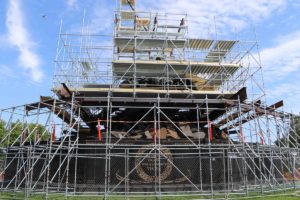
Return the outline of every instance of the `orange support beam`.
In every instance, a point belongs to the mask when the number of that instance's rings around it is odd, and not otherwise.
[[[261,145],[262,144],[263,146],[265,142],[264,141],[264,136],[262,132],[260,132]]]
[[[154,132],[154,142],[156,145],[157,137],[157,131],[155,127]]]
[[[240,136],[241,142],[244,142],[245,138],[244,138],[242,126],[240,126]]]
[[[55,132],[56,128],[56,125],[54,124],[52,124],[52,131],[51,138],[52,142],[55,142],[56,138]]]
[[[98,124],[97,128],[98,132],[98,141],[101,141],[102,140],[102,136],[101,129],[100,119],[98,117]]]
[[[208,125],[209,135],[209,141],[211,142],[213,138],[213,132],[212,125],[211,121],[208,121]]]
[[[25,141],[26,137],[26,131],[27,133],[26,129],[26,127],[22,132],[22,136],[21,137],[22,143]]]

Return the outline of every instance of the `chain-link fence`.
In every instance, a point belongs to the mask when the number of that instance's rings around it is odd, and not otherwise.
[[[2,176],[2,191],[25,191],[30,194],[39,193],[61,193],[67,195],[103,195],[107,196],[114,195],[172,195],[195,194],[208,195],[241,193],[246,194],[255,191],[269,191],[277,189],[287,189],[297,187],[299,180],[299,176],[297,158],[288,152],[279,152],[277,148],[254,151],[250,153],[245,150],[240,153],[230,146],[210,145],[202,145],[193,147],[178,143],[174,145],[137,143],[133,144],[120,144],[116,146],[110,146],[95,144],[79,144],[71,150],[63,147],[57,151],[57,146],[39,146],[34,150],[26,146],[8,149],[6,160],[2,160],[4,170]]]

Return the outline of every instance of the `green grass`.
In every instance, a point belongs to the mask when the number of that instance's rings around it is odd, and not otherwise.
[[[258,195],[252,194],[253,196],[244,197],[235,195],[231,195],[228,199],[232,199],[236,200],[240,199],[259,200],[299,200],[300,196],[296,196],[294,192],[289,192],[287,193],[279,193],[267,195],[267,194],[262,197],[258,197]],[[11,192],[9,193],[5,192],[7,193],[0,193],[0,200],[21,200],[25,199],[25,197],[23,193],[15,193]],[[184,200],[209,199],[212,197],[210,196],[177,196],[175,197],[162,197],[161,200]],[[78,196],[74,197],[71,196],[66,199],[70,200],[102,200],[103,196],[94,197],[90,196],[81,196],[83,197]],[[49,200],[66,200],[65,196],[61,194],[50,194],[48,197]],[[39,194],[36,194],[27,199],[31,200],[41,200],[45,199],[45,195]],[[131,197],[130,200],[156,200],[156,198],[152,197]],[[123,197],[114,196],[107,198],[110,200],[125,200],[125,198]],[[214,199],[224,199],[224,195],[217,195],[219,196],[214,196]]]

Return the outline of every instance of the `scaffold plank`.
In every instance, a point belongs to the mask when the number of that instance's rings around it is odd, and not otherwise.
[[[135,0],[121,0],[121,4],[124,5],[132,4],[130,5],[135,6],[136,2]]]
[[[209,49],[212,45],[214,41],[215,40],[201,39],[190,39],[189,42],[189,48],[191,49],[200,50]]]
[[[204,61],[209,62],[221,62],[231,50],[236,43],[238,43],[238,41],[228,40],[218,40],[220,41],[216,41],[213,47],[207,55],[204,60]]]
[[[137,26],[148,26],[150,23],[150,19],[148,18],[137,18],[136,20]]]
[[[199,62],[177,61],[173,61],[151,60],[136,60],[135,62],[132,60],[113,60],[113,71],[117,76],[121,76],[125,73],[128,75],[132,75],[133,71],[133,65],[136,64],[136,73],[139,75],[150,76],[164,73],[166,66],[170,66],[169,74],[170,76],[178,74],[182,75],[186,73],[188,67],[191,67],[192,74],[197,74],[201,73],[206,74],[214,74],[222,72],[222,70],[226,69],[226,72],[232,74],[240,68],[240,64],[224,64],[220,65],[219,63],[203,62]]]
[[[122,21],[123,20],[134,20],[135,16],[135,13],[137,12],[133,11],[120,11]]]
[[[213,49],[215,50],[230,51],[237,42],[238,44],[238,41],[232,40],[221,40],[217,41],[214,45]]]
[[[164,38],[166,39],[172,37],[181,37],[181,39],[184,35],[184,33],[180,32],[165,32],[151,31],[147,31],[143,30],[135,31],[134,32],[133,27],[121,27],[119,28],[121,29],[117,30],[116,35],[121,36],[132,37],[133,35],[142,36],[158,38]]]
[[[134,92],[137,93],[146,93],[165,94],[167,93],[172,94],[215,94],[219,95],[223,94],[227,95],[231,95],[235,94],[234,92],[230,92],[210,91],[212,90],[206,91],[202,91],[194,90],[190,91],[186,90],[159,90],[155,89],[137,88],[136,89],[130,88],[102,88],[98,87],[100,88],[79,88],[73,89],[75,88],[70,88],[70,91],[86,92],[111,92],[126,93],[133,94]]]
[[[135,47],[138,49],[146,49],[165,48],[183,48],[186,42],[186,40],[182,39],[176,39],[164,40],[166,39],[148,38],[150,37],[140,38],[136,39],[136,47],[135,45],[135,41],[133,37],[116,37],[114,40],[115,44],[120,50],[121,52],[125,52],[129,50],[131,50]]]

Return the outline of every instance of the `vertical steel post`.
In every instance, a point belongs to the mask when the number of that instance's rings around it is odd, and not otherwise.
[[[107,112],[106,117],[106,138],[105,145],[106,149],[105,158],[105,184],[104,199],[106,200],[108,198],[109,192],[109,170],[110,172],[109,166],[109,162],[110,156],[109,151],[110,153],[109,135],[109,124],[110,126],[109,120],[111,115],[110,110],[110,93],[109,91],[107,99],[107,103],[106,112]]]
[[[157,102],[158,110],[157,114],[158,128],[158,191],[159,189],[158,195],[158,199],[161,199],[161,152],[162,154],[161,149],[161,117],[160,108],[161,110],[160,105],[160,97],[158,94]]]
[[[197,129],[199,136],[198,145],[198,149],[199,165],[199,176],[200,188],[201,192],[203,190],[202,177],[202,161],[201,146],[200,131],[200,124],[199,120],[201,112],[199,109],[199,105],[197,103],[196,109],[197,113],[196,111],[197,117]]]
[[[66,180],[65,195],[65,199],[68,199],[69,187],[69,178],[70,158],[72,154],[71,152],[74,150],[70,150],[71,146],[71,142],[72,130],[70,129],[67,136],[68,138],[68,143],[67,154],[66,153],[67,158],[66,175]],[[75,126],[72,124],[74,116],[75,109],[78,109],[74,107],[75,101],[75,95],[73,91],[72,95],[70,119],[70,127],[71,127]],[[80,122],[81,121],[75,121],[75,124],[76,122],[78,127]],[[69,150],[70,152],[69,154],[68,152]],[[73,146],[72,148],[74,148]]]
[[[213,137],[210,128],[211,130],[211,124],[209,116],[209,107],[207,94],[205,99],[206,107],[207,122],[208,132],[208,140],[209,156],[210,172],[210,181],[211,197],[213,200],[214,196],[214,191],[213,186],[214,188],[213,181],[213,171],[212,160],[211,145],[211,141],[212,137]]]
[[[75,158],[74,173],[74,192],[73,190],[74,195],[76,195],[77,179],[77,173],[78,157],[79,141],[79,132],[80,130],[79,125],[80,121],[78,121],[77,132],[75,142],[76,140],[76,143],[74,147],[75,149]],[[78,115],[80,118],[81,112],[81,107],[79,107],[78,110]]]
[[[48,142],[49,142],[49,151],[46,157],[46,163],[49,163],[44,167],[47,167],[47,171],[46,176],[44,181],[46,182],[46,186],[45,199],[48,200],[49,187],[49,183],[50,169],[51,159],[50,159],[52,152],[52,145],[53,141],[52,140],[51,135],[50,133],[50,138]],[[54,123],[54,118],[53,120],[54,116],[56,107],[56,99],[54,99],[52,110],[51,121],[51,123]]]

